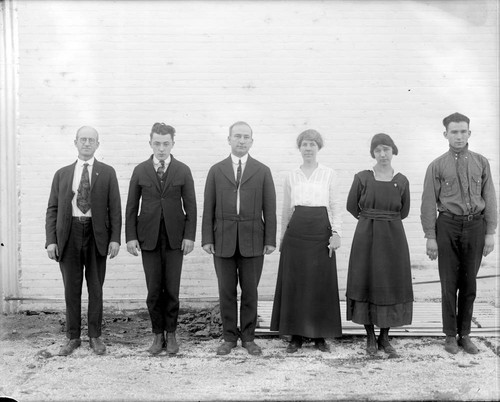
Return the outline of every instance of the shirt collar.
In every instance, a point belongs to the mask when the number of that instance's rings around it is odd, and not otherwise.
[[[153,162],[155,165],[159,165],[160,163],[160,162],[153,154]],[[171,155],[169,155],[165,161],[165,165],[168,165],[171,161]]]
[[[78,166],[83,167],[83,166],[86,162],[89,166],[93,166],[93,165],[95,161],[95,157],[92,157],[92,158],[86,161],[81,160],[83,159],[78,158],[77,161]]]
[[[457,150],[450,146],[449,151],[454,155],[464,155],[468,153],[468,142],[461,150]]]
[[[248,159],[248,153],[241,157],[241,158],[236,156],[232,154],[231,155],[232,162],[237,165],[240,159],[242,164],[246,164]]]

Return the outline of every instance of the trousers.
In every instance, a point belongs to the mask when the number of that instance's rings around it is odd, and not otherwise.
[[[235,253],[232,257],[227,258],[214,256],[214,263],[218,281],[219,294],[221,315],[223,327],[223,337],[225,341],[236,342],[240,336],[243,342],[253,341],[255,336],[255,330],[257,323],[258,285],[261,277],[263,266],[264,256],[248,257],[241,256],[237,245]],[[239,281],[241,292],[240,317],[240,331],[238,331],[237,322],[237,287]]]
[[[106,270],[106,256],[101,256],[96,248],[91,220],[83,221],[73,220],[67,245],[64,254],[59,262],[64,284],[66,309],[66,334],[69,339],[76,339],[81,337],[81,300],[83,279],[85,275],[88,293],[88,336],[94,338],[101,336],[101,329],[103,313],[103,292],[102,288],[104,283]]]
[[[176,330],[179,311],[179,296],[181,275],[183,259],[183,251],[180,249],[173,249],[170,247],[166,230],[163,221],[160,225],[160,231],[157,244],[154,250],[141,250],[142,258],[148,292],[146,302],[152,325],[152,332],[156,334],[164,333],[164,331],[173,332]]]
[[[459,221],[440,213],[436,225],[436,232],[438,248],[438,266],[441,285],[443,331],[447,336],[468,335],[471,331],[471,323],[473,312],[473,306],[476,296],[476,278],[480,267],[485,240],[485,221],[481,219]]]

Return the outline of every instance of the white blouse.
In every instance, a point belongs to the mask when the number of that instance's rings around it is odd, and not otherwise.
[[[338,195],[338,190],[337,175],[333,169],[320,164],[317,167],[308,179],[300,168],[291,171],[286,178],[284,184],[284,192],[282,216],[281,227],[281,239],[283,237],[294,210],[295,206],[325,206],[327,210],[328,216],[332,230],[341,235],[341,229],[342,221],[340,201]]]

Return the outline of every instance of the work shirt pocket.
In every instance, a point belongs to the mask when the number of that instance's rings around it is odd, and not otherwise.
[[[452,178],[448,179],[441,179],[441,192],[444,197],[449,197],[455,195],[458,191],[458,186],[457,179],[455,178]]]

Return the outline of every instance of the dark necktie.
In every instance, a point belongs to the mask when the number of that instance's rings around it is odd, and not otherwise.
[[[160,179],[162,178],[165,172],[165,162],[164,160],[160,160],[160,165],[157,170],[157,174]]]
[[[241,158],[238,163],[237,172],[236,183],[236,187],[239,188],[241,180],[242,173],[242,169]]]
[[[88,163],[83,163],[83,169],[82,174],[79,186],[77,192],[77,206],[84,214],[88,212],[90,208],[90,184],[88,168]]]

